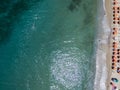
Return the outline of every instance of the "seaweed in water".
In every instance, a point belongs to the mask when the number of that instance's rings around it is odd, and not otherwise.
[[[12,24],[14,24],[14,23],[19,17],[22,13],[22,12],[26,11],[30,9],[31,6],[40,1],[41,2],[45,1],[43,0],[17,0],[16,2],[8,0],[3,0],[2,2],[1,0],[0,7],[0,23],[1,21],[0,26],[0,44],[3,44],[8,42],[10,37],[13,30],[12,28]]]
[[[83,1],[81,0],[72,0],[73,3],[77,5],[78,5]]]
[[[79,6],[82,1],[83,0],[72,0],[72,1],[68,7],[69,10],[72,11],[76,9],[77,7],[78,6]]]
[[[76,7],[73,3],[71,3],[68,8],[71,12],[72,11],[77,8]]]
[[[82,5],[84,6],[83,7],[85,14],[86,12],[85,16],[86,15],[84,19],[84,24],[87,24],[85,25],[89,24],[93,24],[95,21],[95,15],[92,13],[96,10],[94,8],[89,6],[89,7],[87,6],[91,3],[86,3]]]

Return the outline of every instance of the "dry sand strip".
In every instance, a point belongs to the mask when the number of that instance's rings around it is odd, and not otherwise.
[[[111,49],[112,45],[112,32],[109,37],[108,45],[107,56],[106,55],[107,59],[106,61],[107,65],[108,77],[107,76],[106,86],[107,90],[112,90],[110,84],[112,71],[111,66],[112,61],[111,56],[112,58],[112,52],[111,54],[112,50],[112,47]],[[112,15],[112,3],[111,5],[112,1],[110,0],[105,0],[105,6],[107,17],[109,24],[110,30],[112,27],[112,17],[111,19]]]
[[[111,29],[110,44],[111,45],[107,45],[111,47],[109,49],[111,50],[108,50],[107,59],[107,63],[108,73],[109,71],[108,75],[108,79],[106,84],[107,88],[107,90],[116,90],[120,90],[120,73],[117,73],[120,71],[116,68],[120,67],[120,62],[116,62],[119,60],[120,60],[120,58],[117,56],[120,56],[120,52],[118,51],[120,48],[120,0],[106,0],[105,5],[107,11],[107,15],[109,23]],[[112,80],[110,79],[115,78],[119,81],[117,82],[114,80]],[[115,89],[114,88],[114,87],[118,87]],[[110,68],[112,67],[115,69]],[[115,43],[115,44],[112,43],[116,42]],[[111,82],[112,84],[112,85],[110,84]],[[114,48],[114,52],[113,50]],[[112,61],[113,60],[115,61]]]

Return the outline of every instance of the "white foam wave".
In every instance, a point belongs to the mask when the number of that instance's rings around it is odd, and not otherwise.
[[[80,60],[78,58],[74,57],[76,55],[72,55],[72,51],[69,50],[69,52],[65,52],[65,53],[61,51],[52,52],[54,53],[52,57],[53,62],[51,66],[51,73],[55,83],[59,84],[63,86],[68,89],[71,89],[81,84],[81,72],[80,68],[81,68],[79,64],[80,62]],[[53,86],[50,87],[52,88],[59,88],[55,86],[57,85]],[[55,89],[50,89],[53,90]]]

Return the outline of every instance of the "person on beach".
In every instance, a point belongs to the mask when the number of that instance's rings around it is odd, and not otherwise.
[[[114,54],[112,55],[117,55],[119,53],[116,51],[112,53]]]
[[[119,55],[120,53],[116,51],[116,52],[111,53],[114,55]],[[120,56],[117,56],[117,58],[120,58]]]
[[[117,67],[116,65],[112,65],[112,69],[116,71],[117,70],[116,66]]]
[[[117,69],[117,67],[116,69],[113,65],[112,68],[112,69],[116,71]]]
[[[115,7],[114,5],[113,10],[119,10],[120,8],[116,6]]]
[[[118,63],[116,62],[118,61],[113,59],[112,62],[114,63]]]
[[[115,70],[116,72],[117,68],[117,67],[113,65],[111,66],[112,70]]]
[[[116,30],[118,28],[113,28],[113,30]]]
[[[114,55],[113,57],[112,55],[112,59],[117,60],[117,55]]]
[[[112,63],[113,68],[114,67],[117,67],[116,63]]]
[[[118,14],[114,13],[113,16],[113,17],[118,18]]]

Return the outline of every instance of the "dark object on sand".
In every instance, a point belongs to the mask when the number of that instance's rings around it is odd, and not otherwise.
[[[118,79],[116,78],[112,78],[110,79],[114,82],[118,82]]]

